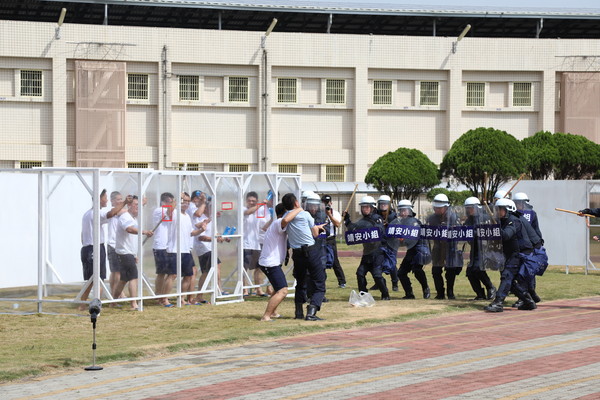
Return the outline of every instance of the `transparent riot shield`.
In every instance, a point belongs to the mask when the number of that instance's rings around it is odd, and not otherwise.
[[[481,215],[478,219],[478,223],[474,230],[474,241],[477,241],[480,251],[480,269],[485,270],[503,271],[505,260],[503,251],[501,233],[500,222],[496,217],[488,206],[484,205],[481,210]]]
[[[429,241],[432,258],[432,265],[436,267],[458,268],[462,268],[464,264],[464,253],[466,245],[466,234],[461,222],[464,221],[464,208],[456,206],[446,206],[442,207],[433,207],[425,212],[425,221],[422,227],[421,234],[421,238]]]
[[[347,228],[345,235],[346,243],[349,245],[363,244],[363,254],[370,254],[379,248],[384,237],[384,233],[381,226],[376,225],[373,221],[363,218],[360,219],[350,224]]]

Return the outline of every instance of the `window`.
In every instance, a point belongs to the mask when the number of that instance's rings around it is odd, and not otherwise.
[[[528,107],[532,105],[532,82],[514,82],[513,85],[513,107]]]
[[[136,74],[132,73],[128,75],[128,99],[137,100],[148,100],[148,88],[149,76],[146,74]]]
[[[41,97],[42,95],[42,71],[38,70],[20,70],[20,96]]]
[[[297,78],[278,78],[278,88],[277,99],[278,103],[297,103]]]
[[[279,164],[278,167],[278,172],[281,173],[298,173],[298,165],[296,164]]]
[[[178,163],[177,165],[177,169],[181,171],[181,170],[194,171],[198,171],[200,170],[199,163]]]
[[[229,172],[248,172],[249,170],[249,165],[247,164],[229,164]]]
[[[40,161],[21,161],[19,162],[21,170],[22,169],[41,168],[42,166],[42,162]]]
[[[420,105],[439,105],[439,82],[420,82]]]
[[[466,105],[470,107],[483,107],[485,104],[485,83],[468,82],[467,86]]]
[[[127,168],[145,169],[149,168],[149,164],[146,162],[128,162],[127,164]]]
[[[326,79],[326,104],[345,104],[345,80],[341,79]]]
[[[248,77],[229,77],[229,102],[249,102],[249,81]]]
[[[345,166],[343,165],[326,165],[326,172],[325,181],[330,182],[344,182],[345,180]]]
[[[180,75],[179,78],[179,99],[185,101],[199,101],[199,76],[191,75]]]
[[[392,81],[375,80],[373,83],[373,104],[380,105],[392,105]]]

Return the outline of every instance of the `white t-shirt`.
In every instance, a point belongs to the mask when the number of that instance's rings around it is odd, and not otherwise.
[[[198,239],[201,236],[211,236],[212,234],[213,223],[212,221],[207,224],[205,231],[198,236],[193,238],[193,243],[194,243],[193,247],[195,252],[197,256],[201,256],[212,250],[212,246],[211,242],[205,242]],[[204,214],[194,219],[194,224],[197,224],[209,218]]]
[[[281,265],[285,259],[287,248],[287,240],[286,229],[281,227],[282,218],[279,218],[270,225],[266,233],[262,251],[261,252],[259,260],[259,265],[266,267],[271,267]]]
[[[171,221],[164,221],[156,228],[153,237],[153,249],[162,250],[167,248],[168,235],[168,231]],[[164,215],[166,208],[158,207],[153,211],[152,222],[154,228],[159,222],[164,217],[169,218]]]
[[[335,225],[330,221],[328,225],[329,233],[329,237],[335,236]],[[332,215],[333,217],[336,221],[341,222],[342,220],[341,214],[337,211],[336,210],[332,210]]]
[[[189,205],[186,211],[186,212],[190,217],[193,221],[195,211],[199,208],[195,205],[195,203],[190,201]]]
[[[82,246],[93,245],[93,209],[90,209],[83,215],[82,220]],[[108,209],[100,209],[100,224],[106,224],[108,221],[107,215],[109,211]],[[100,243],[105,243],[105,231],[101,227],[100,232]]]
[[[244,238],[243,243],[244,249],[256,250],[260,250],[259,233],[259,220],[256,215],[256,211],[254,213],[244,216]],[[248,210],[245,206],[242,211],[246,212]]]
[[[119,220],[116,231],[116,245],[115,250],[117,254],[126,255],[126,254],[137,255],[138,242],[137,241],[139,237],[126,231],[127,228],[132,226],[138,228],[136,219],[128,212],[127,212],[118,217]]]
[[[167,253],[177,253],[177,219],[180,218],[180,249],[181,253],[190,253],[193,245],[191,233],[193,230],[191,219],[187,213],[179,213],[177,216],[174,212],[172,221],[169,227],[168,232]]]

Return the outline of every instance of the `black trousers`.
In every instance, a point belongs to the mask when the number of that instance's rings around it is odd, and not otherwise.
[[[462,268],[452,268],[437,266],[432,266],[432,274],[436,291],[438,296],[444,296],[444,279],[441,272],[445,270],[445,275],[447,286],[447,291],[448,295],[454,295],[454,285],[456,277],[461,272]]]
[[[481,270],[478,266],[467,267],[466,274],[468,279],[473,290],[478,296],[485,297],[484,289],[483,289],[482,285],[489,291],[493,286],[490,278],[485,270]]]
[[[339,285],[346,284],[346,280],[344,272],[338,258],[337,244],[335,236],[326,238],[326,245],[332,247],[334,257],[333,264],[332,268],[337,279]]]
[[[389,297],[389,292],[382,274],[383,257],[384,256],[381,250],[377,250],[370,254],[362,256],[360,264],[356,272],[359,291],[368,292],[366,274],[370,272],[375,282],[383,297]]]
[[[302,304],[307,301],[307,283],[306,285],[307,274],[310,276],[308,284],[311,288],[311,300],[310,304],[316,306],[319,311],[326,291],[326,276],[324,266],[322,260],[322,247],[318,244],[311,246],[307,246],[297,249],[293,249],[292,258],[294,262],[293,276],[296,280],[295,299],[295,304]]]
[[[417,253],[416,246],[407,250],[405,257],[402,261],[397,273],[398,278],[406,294],[413,294],[413,291],[410,278],[407,276],[412,271],[417,281],[421,284],[422,290],[428,289],[428,284],[426,275],[423,269],[423,265],[414,264],[413,260]]]

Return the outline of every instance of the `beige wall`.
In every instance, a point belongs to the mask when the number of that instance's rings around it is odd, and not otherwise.
[[[53,39],[55,24],[12,21],[0,22],[0,112],[4,127],[0,134],[0,165],[18,165],[18,160],[38,160],[49,166],[71,165],[74,160],[75,130],[73,60],[117,60],[126,62],[128,72],[149,74],[149,99],[128,101],[126,155],[128,162],[147,162],[159,168],[170,168],[176,163],[198,163],[226,169],[228,164],[249,164],[251,170],[276,170],[278,164],[298,164],[305,180],[325,180],[325,164],[345,165],[347,180],[362,180],[369,166],[380,156],[399,147],[414,147],[424,152],[438,164],[454,140],[469,129],[481,126],[503,129],[521,139],[541,130],[557,131],[561,118],[559,101],[561,73],[594,71],[600,67],[600,60],[579,55],[600,54],[599,40],[493,39],[467,37],[461,41],[455,54],[451,52],[453,38],[314,34],[273,32],[266,41],[267,68],[263,64],[260,32],[175,29],[63,24],[60,40]],[[19,96],[19,70],[24,69],[43,70],[43,96],[35,99]],[[247,76],[249,80],[249,101],[244,103],[230,103],[227,98],[228,76]],[[277,104],[277,78],[291,77],[298,78],[298,103]],[[179,100],[178,75],[200,75],[200,97],[198,101]],[[345,79],[346,96],[344,104],[325,104],[325,79]],[[512,82],[532,82],[532,107],[512,107]],[[439,105],[419,106],[420,81],[439,81]],[[373,105],[373,80],[392,80],[392,105]],[[466,82],[486,83],[484,107],[466,106]]]

